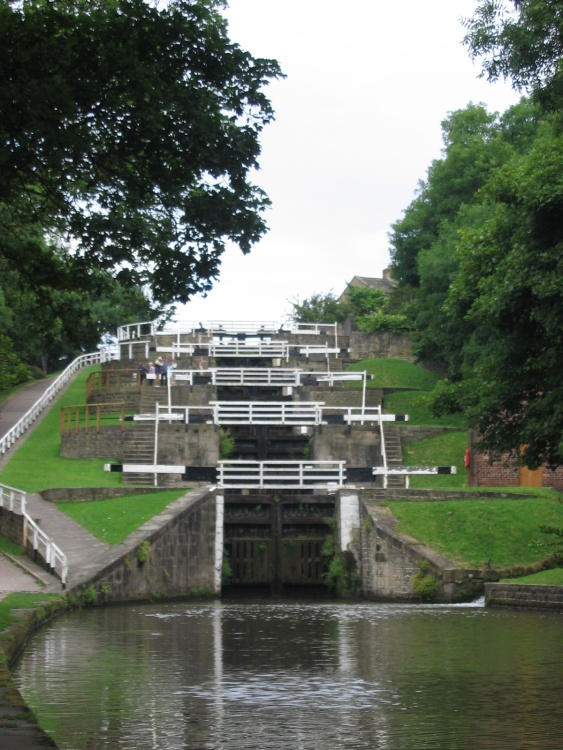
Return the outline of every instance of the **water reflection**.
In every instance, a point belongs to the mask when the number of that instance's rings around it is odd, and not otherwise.
[[[560,615],[491,610],[475,607],[269,602],[153,605],[82,612],[58,620],[33,639],[15,674],[24,695],[62,750],[90,748],[136,750],[217,749],[364,748],[383,750],[532,749],[559,750],[563,733],[563,684]]]

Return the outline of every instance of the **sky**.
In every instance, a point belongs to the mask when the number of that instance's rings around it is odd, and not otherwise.
[[[442,155],[441,122],[450,112],[481,101],[492,111],[502,112],[520,98],[507,82],[492,84],[479,77],[480,64],[471,60],[462,40],[465,32],[460,19],[472,16],[477,0],[350,0],[345,4],[323,0],[230,0],[226,13],[230,39],[257,57],[276,58],[287,78],[272,82],[266,90],[276,112],[276,120],[263,130],[260,169],[252,174],[252,181],[266,192],[273,204],[265,216],[269,231],[247,256],[231,245],[223,256],[220,275],[206,299],[198,296],[177,311],[181,321],[284,321],[292,309],[291,301],[303,300],[316,293],[340,295],[354,275],[377,277],[390,264],[388,234],[393,223],[401,218],[432,161]]]

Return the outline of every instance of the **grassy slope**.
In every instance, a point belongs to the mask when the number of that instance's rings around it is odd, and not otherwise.
[[[539,496],[518,499],[482,499],[476,494],[475,500],[432,502],[389,502],[388,506],[400,522],[398,528],[400,532],[409,534],[445,555],[460,565],[472,567],[482,567],[489,561],[491,567],[530,565],[553,555],[553,539],[539,530],[541,526],[563,526],[563,504],[557,494],[545,491]]]
[[[103,467],[107,459],[80,460],[63,458],[59,455],[61,442],[59,423],[60,409],[64,406],[85,403],[85,386],[88,375],[99,367],[94,366],[82,370],[68,388],[51,407],[42,421],[17,450],[0,473],[0,482],[27,492],[36,492],[47,488],[60,487],[109,487],[121,485],[121,474],[113,472],[104,472]]]
[[[83,503],[59,503],[58,507],[64,512],[102,541],[112,545],[122,542],[127,536],[164,509],[169,504],[186,493],[187,489],[183,488],[154,493],[115,498]]]
[[[553,550],[551,539],[539,531],[541,525],[563,526],[563,506],[554,493],[544,492],[534,499],[510,500],[482,500],[475,489],[475,501],[459,501],[432,503],[388,503],[389,507],[400,521],[399,529],[440,552],[461,565],[481,567],[490,560],[491,566],[502,567],[533,564],[551,556]],[[454,415],[437,418],[428,409],[428,396],[438,379],[436,375],[415,364],[399,360],[382,359],[362,361],[347,369],[372,373],[375,379],[367,382],[372,387],[414,389],[385,395],[384,412],[409,415],[409,423],[413,425],[456,428],[454,431],[417,441],[403,443],[404,465],[456,465],[456,475],[414,476],[409,479],[411,488],[467,489],[467,471],[464,466],[464,456],[467,445],[467,436],[461,417]],[[515,488],[511,492],[531,493],[527,488]],[[550,576],[557,577],[558,573],[550,572]]]
[[[59,425],[60,409],[64,406],[84,403],[85,385],[89,374],[98,368],[94,366],[82,370],[68,388],[53,405],[42,421],[30,434],[26,440],[14,454],[0,473],[0,482],[30,492],[56,487],[116,487],[122,484],[122,474],[102,470],[106,459],[79,460],[62,458],[59,454],[61,443]],[[60,504],[61,509],[96,536],[109,544],[119,543],[130,533],[158,513],[171,502],[186,493],[184,489],[84,503],[68,503]],[[4,542],[0,542],[0,549],[4,549]]]

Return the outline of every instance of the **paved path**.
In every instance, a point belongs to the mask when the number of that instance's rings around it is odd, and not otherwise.
[[[67,556],[69,567],[68,589],[93,566],[93,561],[100,555],[107,551],[108,546],[98,540],[60,511],[55,504],[45,501],[37,494],[27,494],[27,511],[32,518],[40,519],[39,525]],[[21,556],[20,565],[15,564],[9,557],[0,555],[0,599],[10,593],[31,591],[58,592],[62,590],[60,579],[51,575],[34,564],[29,558]],[[53,378],[33,383],[20,390],[0,406],[0,436],[4,436],[39,399],[52,382]],[[0,469],[6,463],[48,412],[48,407],[38,417],[30,427],[0,459]],[[83,560],[91,560],[90,565],[86,566]]]

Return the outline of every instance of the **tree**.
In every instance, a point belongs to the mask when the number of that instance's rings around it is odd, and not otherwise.
[[[187,301],[194,293],[209,290],[218,273],[225,242],[232,241],[246,254],[266,230],[263,213],[270,203],[265,194],[248,180],[249,171],[257,167],[260,132],[274,115],[262,87],[282,73],[274,60],[256,59],[229,40],[220,0],[174,0],[158,8],[141,0],[29,0],[21,4],[0,0],[0,202],[4,216],[0,233],[0,252],[13,265],[19,264],[29,225],[42,227],[42,234],[56,235],[65,249],[64,261],[77,282],[87,280],[93,268],[111,273],[121,283],[150,288],[153,299],[162,304]],[[38,269],[42,251],[39,243],[26,243],[31,270]],[[42,279],[40,271],[33,278],[40,286]]]
[[[290,302],[293,308],[289,316],[292,321],[306,323],[328,323],[341,322],[345,320],[347,313],[346,308],[337,300],[332,291],[325,294],[316,293],[302,301],[297,298]]]
[[[563,186],[561,180],[563,157],[563,137],[555,126],[542,132],[531,151],[501,168],[488,185],[483,197],[494,208],[491,216],[479,227],[464,231],[457,252],[459,271],[450,289],[445,310],[452,320],[467,321],[478,331],[485,332],[471,372],[466,371],[459,382],[448,382],[442,386],[436,400],[438,410],[462,409],[481,435],[480,446],[496,456],[509,451],[515,461],[535,468],[546,462],[551,468],[563,464],[563,285]]]
[[[515,88],[533,93],[547,110],[559,110],[563,101],[563,8],[558,0],[480,0],[473,16],[463,21],[468,31],[465,40],[472,58],[482,58],[483,74],[493,81],[503,77],[512,79]]]

